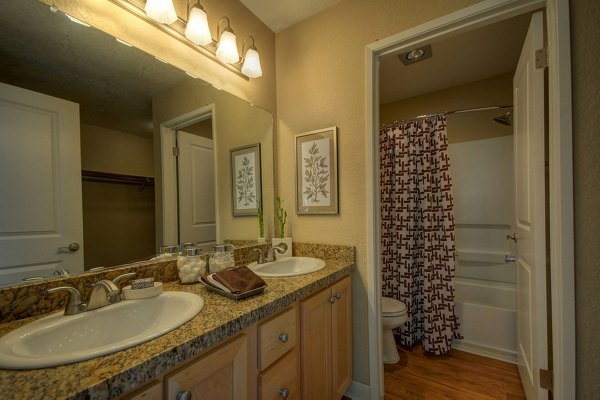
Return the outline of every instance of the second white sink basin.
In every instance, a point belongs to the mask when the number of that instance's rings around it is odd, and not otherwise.
[[[200,312],[204,305],[204,300],[194,293],[167,291],[154,298],[137,300],[125,300],[116,304],[70,316],[66,316],[61,312],[36,320],[17,329],[0,338],[0,368],[13,369],[30,369],[50,367],[91,359],[131,347],[165,334],[190,320]]]
[[[308,257],[285,257],[272,262],[262,264],[258,264],[255,262],[248,265],[248,268],[254,271],[257,275],[265,277],[286,277],[306,274],[318,271],[324,268],[326,264],[324,260]]]

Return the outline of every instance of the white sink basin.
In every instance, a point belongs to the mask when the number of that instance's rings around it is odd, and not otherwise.
[[[0,368],[13,369],[30,369],[57,366],[94,358],[128,348],[160,336],[176,328],[190,320],[201,311],[204,305],[203,298],[192,293],[167,291],[154,298],[135,300],[125,300],[113,305],[71,316],[66,316],[61,312],[42,318],[17,329],[0,338]]]
[[[258,264],[255,262],[248,265],[248,268],[254,271],[257,275],[265,277],[286,277],[306,274],[318,271],[324,268],[326,264],[324,260],[308,257],[285,257],[272,262],[262,264]]]

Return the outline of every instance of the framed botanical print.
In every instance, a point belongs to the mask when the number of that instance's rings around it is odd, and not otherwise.
[[[337,127],[331,127],[300,134],[295,136],[295,144],[296,154],[295,159],[296,169],[296,214],[338,214],[338,190],[337,167]]]
[[[232,210],[233,216],[254,216],[258,215],[258,206],[261,200],[261,170],[260,143],[250,145],[241,147],[230,150],[232,193]]]

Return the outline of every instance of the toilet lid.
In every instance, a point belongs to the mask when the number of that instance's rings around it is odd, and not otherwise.
[[[406,305],[402,302],[396,299],[391,298],[387,297],[382,297],[382,314],[390,316],[406,314],[407,310]]]

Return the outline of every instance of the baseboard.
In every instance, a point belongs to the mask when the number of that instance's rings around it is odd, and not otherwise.
[[[515,364],[517,363],[517,353],[497,348],[482,345],[475,343],[462,340],[454,340],[451,348],[458,350],[483,356]]]
[[[353,400],[370,400],[370,386],[361,383],[354,380],[348,389],[345,394],[345,396],[350,398]]]

